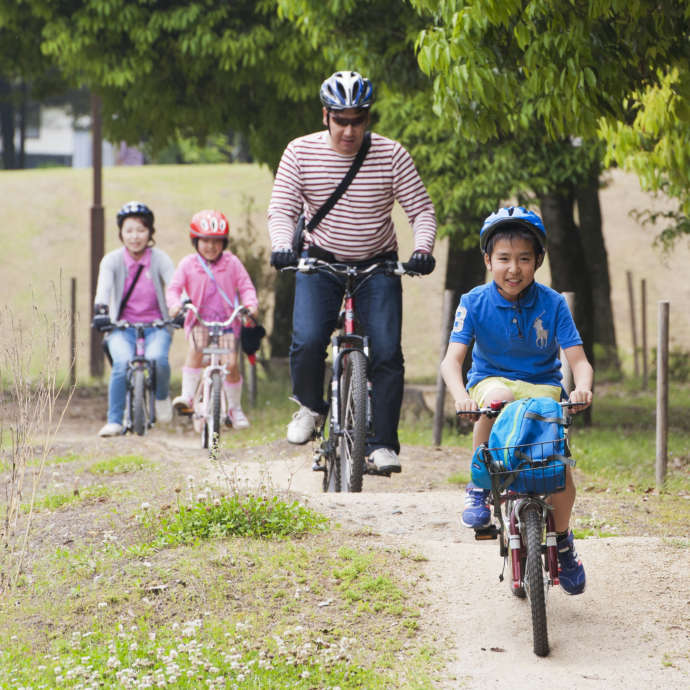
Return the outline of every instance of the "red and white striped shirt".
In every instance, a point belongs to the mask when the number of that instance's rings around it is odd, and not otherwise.
[[[436,233],[436,220],[433,205],[410,155],[401,144],[372,132],[370,148],[362,165],[350,185],[313,232],[305,232],[305,246],[313,244],[332,253],[340,260],[363,260],[385,252],[397,250],[397,241],[391,214],[395,199],[401,204],[413,228],[415,250],[432,252]],[[330,147],[329,133],[325,130],[292,140],[283,153],[275,179],[268,211],[268,223],[273,250],[290,248],[297,219],[304,208],[306,223],[327,200],[346,174],[355,156],[342,155]]]

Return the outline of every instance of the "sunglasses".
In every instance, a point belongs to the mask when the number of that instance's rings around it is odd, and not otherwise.
[[[357,127],[365,123],[368,117],[367,112],[361,115],[353,118],[346,118],[335,114],[331,115],[332,121],[337,125],[344,128],[348,126]]]

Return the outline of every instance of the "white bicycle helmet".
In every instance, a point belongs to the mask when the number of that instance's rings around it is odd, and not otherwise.
[[[322,83],[320,90],[320,99],[323,106],[330,110],[338,111],[352,108],[361,109],[369,109],[373,102],[373,87],[369,79],[363,77],[356,71],[340,71],[333,74]]]

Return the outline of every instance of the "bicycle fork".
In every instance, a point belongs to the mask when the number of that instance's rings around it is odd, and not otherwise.
[[[526,551],[520,527],[520,512],[528,502],[521,498],[514,505],[510,514],[509,527],[509,542],[513,577],[511,585],[512,589],[516,591],[521,589],[524,585],[523,563],[526,556]],[[545,554],[545,567],[549,574],[549,585],[555,586],[559,585],[557,546],[557,542],[553,512],[553,507],[541,501],[536,504],[543,515],[546,510],[546,538],[542,550]],[[534,501],[528,501],[534,505]]]

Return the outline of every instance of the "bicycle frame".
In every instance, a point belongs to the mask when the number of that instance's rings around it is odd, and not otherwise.
[[[126,375],[126,389],[124,427],[124,433],[133,432],[142,435],[156,422],[155,405],[156,371],[155,362],[146,358],[145,353],[145,328],[161,328],[169,325],[173,325],[171,320],[157,320],[153,322],[142,322],[132,323],[125,321],[116,321],[109,330],[134,328],[136,333],[135,348],[135,355],[128,361]],[[140,403],[139,396],[144,396],[146,404],[142,410],[136,409]],[[143,378],[143,383],[138,383],[139,371]]]
[[[229,318],[222,322],[206,321],[200,316],[198,310],[192,303],[185,303],[185,309],[193,312],[199,324],[208,330],[208,343],[201,351],[210,360],[204,368],[194,401],[192,418],[195,430],[202,435],[202,447],[209,448],[212,457],[218,450],[221,423],[227,414],[228,406],[223,384],[228,373],[227,364],[220,359],[232,351],[220,345],[221,336],[227,335],[224,331],[237,319],[250,313],[246,307],[239,305],[235,308]]]
[[[378,472],[373,465],[364,460],[363,438],[372,432],[374,423],[373,415],[372,385],[369,375],[370,349],[368,337],[357,332],[356,315],[356,293],[375,273],[384,272],[397,275],[410,274],[403,263],[389,260],[378,262],[365,267],[344,263],[330,263],[314,258],[301,258],[295,270],[307,273],[322,271],[344,278],[344,289],[343,304],[336,333],[331,338],[333,370],[330,386],[330,419],[325,437],[325,427],[319,430],[321,443],[315,454],[314,470],[324,472],[323,486],[325,491],[361,491],[361,474],[391,474]],[[345,418],[345,407],[350,401],[341,385],[349,361],[352,357],[356,357],[355,371],[362,372],[362,356],[366,377],[366,397],[363,429],[349,429]],[[343,449],[346,444],[355,444],[359,448],[352,463],[347,456],[349,451],[343,451],[348,464],[353,464],[357,467],[347,467],[342,477],[338,448]],[[348,394],[353,391],[346,385]]]
[[[532,614],[534,650],[537,655],[544,656],[549,652],[545,602],[550,587],[559,584],[557,540],[553,507],[548,500],[551,493],[532,493],[513,491],[505,484],[504,477],[512,471],[497,471],[491,460],[491,452],[507,449],[486,449],[478,454],[487,465],[491,479],[490,502],[494,507],[494,515],[498,522],[498,528],[493,524],[475,533],[476,539],[499,539],[499,546],[504,568],[509,559],[512,575],[510,585],[512,593],[519,597],[529,596]],[[490,407],[474,411],[460,411],[456,414],[483,414],[491,418],[497,417],[506,402],[492,402]],[[566,429],[565,444],[567,450],[567,429],[571,421],[570,415],[566,415]],[[525,450],[528,457],[532,457],[528,445],[513,447]],[[568,408],[582,404],[565,402],[560,407]],[[534,466],[529,463],[524,471],[535,472],[536,462]],[[534,446],[561,442],[548,441]],[[498,579],[503,582],[504,576],[502,570]],[[565,489],[565,478],[562,485],[557,490]]]

